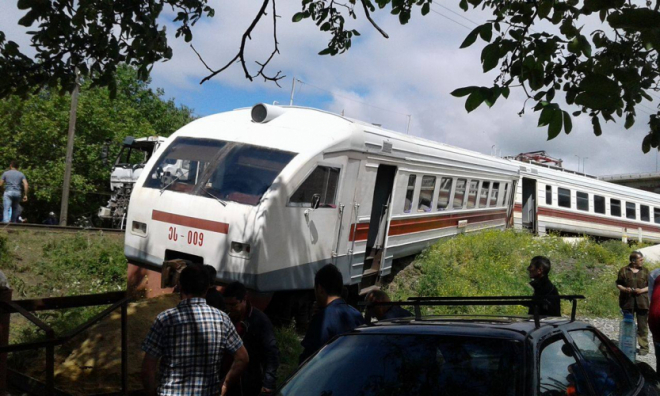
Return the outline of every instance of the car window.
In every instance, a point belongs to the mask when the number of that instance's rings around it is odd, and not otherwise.
[[[588,375],[597,394],[605,396],[613,395],[626,395],[633,390],[633,389],[626,376],[626,372],[622,364],[616,357],[613,351],[599,338],[595,332],[588,330],[578,330],[569,332],[571,337],[580,351],[585,361],[584,368]]]
[[[572,395],[581,396],[590,395],[588,386],[585,377],[574,356],[574,349],[561,338],[555,338],[542,346],[540,357],[539,370],[538,394],[542,396]]]
[[[522,395],[519,384],[522,372],[520,343],[515,341],[428,335],[390,335],[352,335],[341,337],[323,349],[300,369],[277,394],[283,396],[355,395],[366,396],[416,396],[436,395],[469,396],[485,395],[514,396]]]

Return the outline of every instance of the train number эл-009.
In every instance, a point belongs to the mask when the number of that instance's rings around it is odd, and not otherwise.
[[[187,239],[187,243],[191,245],[202,246],[204,241],[204,235],[202,232],[192,231],[188,231]],[[178,235],[176,227],[169,227],[168,239],[174,241],[178,241],[179,235]],[[183,238],[183,235],[180,236]]]

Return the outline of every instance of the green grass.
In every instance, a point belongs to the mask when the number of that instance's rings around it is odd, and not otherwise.
[[[561,238],[554,236],[535,238],[531,234],[510,230],[505,232],[489,231],[461,235],[438,243],[419,255],[412,268],[404,271],[388,286],[396,299],[404,299],[410,296],[469,296],[530,295],[532,292],[526,270],[531,258],[538,255],[548,256],[553,266],[549,277],[562,294],[584,294],[587,300],[578,303],[578,314],[584,316],[611,317],[618,315],[618,291],[614,284],[618,269],[627,264],[629,254],[635,248],[617,241],[598,243],[589,239],[582,240],[575,245],[564,242]],[[435,313],[525,314],[527,309],[520,307],[464,307],[451,309],[434,309]],[[567,315],[570,311],[569,303],[563,303],[563,313]]]
[[[277,342],[280,353],[280,365],[277,372],[277,385],[278,387],[298,368],[299,357],[303,350],[300,337],[296,332],[294,326],[289,327],[277,328],[275,331]]]

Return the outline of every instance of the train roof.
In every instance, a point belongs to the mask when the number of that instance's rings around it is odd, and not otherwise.
[[[616,184],[601,180],[591,176],[560,168],[518,161],[516,160],[510,160],[518,166],[522,177],[528,177],[536,179],[543,179],[550,180],[558,184],[577,189],[582,188],[598,191],[608,195],[617,195],[628,198],[631,198],[656,204],[660,204],[660,195],[655,193]]]
[[[482,171],[498,174],[514,175],[518,173],[518,165],[508,159],[504,159],[400,133],[361,121],[317,109],[294,106],[265,106],[269,109],[280,113],[268,121],[260,123],[253,121],[251,109],[247,108],[212,115],[198,119],[178,130],[172,137],[185,136],[235,141],[313,156],[322,153],[354,151],[372,154],[376,156],[394,157],[421,166],[439,166],[445,165],[455,167],[478,168]]]

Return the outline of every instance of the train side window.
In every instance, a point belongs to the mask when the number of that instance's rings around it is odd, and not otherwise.
[[[648,222],[650,222],[650,213],[649,206],[644,205],[640,205],[640,220]]]
[[[422,176],[422,183],[418,203],[418,212],[430,212],[432,207],[432,202],[434,193],[436,178],[435,176]]]
[[[484,181],[481,186],[479,198],[479,208],[484,208],[488,206],[488,198],[490,187],[490,182]]]
[[[320,195],[319,208],[333,208],[336,206],[335,202],[338,184],[340,169],[324,166],[318,166],[298,188],[291,197],[289,202],[291,206],[311,207],[314,195]]]
[[[444,210],[448,207],[450,199],[451,191],[453,182],[453,178],[443,177],[440,183],[440,187],[438,197],[437,210]]]
[[[475,180],[471,180],[468,192],[467,209],[475,208],[476,206],[479,189],[479,181]]]
[[[626,202],[626,218],[635,220],[637,218],[636,213],[636,204],[631,202]]]
[[[614,199],[610,199],[610,214],[613,216],[617,217],[621,217],[621,201],[619,200]]]
[[[499,195],[500,183],[498,182],[494,182],[492,187],[492,191],[490,197],[490,201],[489,206],[492,207],[496,207],[498,202]]]
[[[465,196],[467,181],[466,179],[458,179],[456,185],[453,202],[453,209],[462,209]]]
[[[552,186],[548,185],[546,185],[546,194],[545,199],[546,205],[552,205]]]
[[[409,178],[406,192],[406,196],[404,204],[404,213],[410,213],[412,205],[412,203],[416,181],[416,175],[410,175]]]
[[[660,208],[655,208],[654,206],[653,210],[654,214],[654,222],[658,224],[660,224]]]
[[[558,188],[558,206],[562,207],[571,208],[571,198],[570,189]]]
[[[605,200],[604,196],[594,195],[594,212],[596,213],[605,214],[606,212],[606,207]]]
[[[576,191],[577,205],[577,209],[580,210],[585,211],[589,211],[589,197],[588,193],[578,191],[577,193]]]

